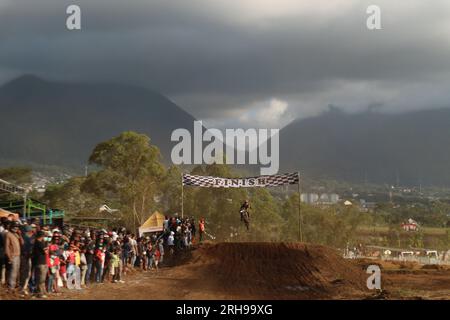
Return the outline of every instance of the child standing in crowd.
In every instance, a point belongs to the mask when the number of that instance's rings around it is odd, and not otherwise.
[[[86,280],[85,280],[87,269],[86,250],[86,246],[83,245],[80,249],[80,267],[81,277],[80,282],[82,287],[85,287],[86,285]]]
[[[161,254],[159,250],[160,249],[156,247],[154,253],[154,262],[156,271],[158,271],[159,259],[160,261]]]
[[[0,276],[6,268],[5,282],[8,286],[11,294],[20,291],[22,298],[29,292],[46,299],[47,294],[59,294],[65,290],[86,287],[94,277],[96,283],[102,283],[104,279],[113,283],[124,283],[122,277],[125,273],[127,265],[143,270],[150,270],[154,268],[158,271],[164,256],[165,246],[169,246],[169,252],[176,258],[174,247],[178,246],[182,250],[190,247],[195,233],[194,221],[190,219],[183,219],[166,216],[163,227],[163,234],[147,236],[140,236],[137,240],[134,234],[128,232],[123,228],[116,229],[112,232],[101,230],[41,225],[38,219],[21,224],[10,219],[1,219],[0,224]],[[61,291],[60,287],[67,288]]]
[[[120,281],[119,263],[120,259],[119,254],[119,250],[120,249],[116,248],[112,251],[114,252],[111,254],[110,268],[110,272],[113,278],[111,282],[116,283]]]
[[[58,255],[58,252],[54,245],[49,246],[48,270],[49,268],[48,275],[48,280],[47,289],[49,293],[58,293],[58,285],[57,276],[59,272],[59,267],[60,263]]]

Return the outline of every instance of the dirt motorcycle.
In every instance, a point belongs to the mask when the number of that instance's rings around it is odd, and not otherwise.
[[[241,209],[240,211],[241,217],[241,221],[243,221],[246,227],[247,231],[249,231],[249,222],[250,218],[249,213],[247,209]]]

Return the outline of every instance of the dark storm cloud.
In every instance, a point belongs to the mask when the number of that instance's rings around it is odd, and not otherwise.
[[[397,111],[413,108],[440,106],[449,102],[448,87],[450,83],[449,41],[450,37],[450,7],[445,0],[426,3],[417,0],[402,4],[385,1],[307,1],[275,0],[221,1],[119,1],[115,0],[57,1],[0,0],[0,82],[22,73],[34,73],[44,77],[61,80],[96,81],[112,81],[136,84],[152,88],[166,94],[199,118],[211,119],[216,123],[245,119],[245,113],[269,112],[274,98],[287,103],[289,112],[279,115],[281,124],[284,116],[305,116],[319,112],[332,103],[354,111],[375,103],[383,105],[382,109]],[[66,8],[70,4],[79,4],[82,10],[82,31],[69,31],[65,30]],[[379,4],[382,10],[382,31],[369,31],[366,27],[366,9],[369,4]]]

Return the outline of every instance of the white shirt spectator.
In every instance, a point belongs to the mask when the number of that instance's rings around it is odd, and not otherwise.
[[[167,240],[168,241],[168,245],[171,246],[175,245],[174,244],[174,236],[172,231],[171,233]]]

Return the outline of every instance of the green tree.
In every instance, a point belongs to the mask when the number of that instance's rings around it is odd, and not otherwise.
[[[345,247],[347,243],[354,243],[358,240],[356,231],[359,226],[367,222],[369,218],[366,214],[361,212],[353,206],[349,207],[338,205],[321,207],[312,205],[301,204],[303,241],[337,247]],[[288,240],[293,240],[297,241],[299,232],[298,203],[298,193],[294,193],[284,202],[283,206],[282,215],[285,220],[283,236]]]
[[[118,136],[97,145],[94,149],[89,159],[89,163],[97,166],[100,170],[90,173],[83,185],[82,190],[92,193],[108,202],[119,203],[123,221],[127,227],[136,230],[137,226],[143,223],[157,205],[156,200],[161,194],[159,183],[166,175],[164,167],[162,163],[159,149],[155,146],[150,144],[150,138],[144,134],[128,131],[122,133]]]
[[[86,179],[83,177],[74,177],[62,184],[52,185],[48,186],[42,200],[47,203],[53,208],[59,208],[64,209],[65,213],[68,218],[72,217],[87,216],[97,216],[99,207],[103,204],[101,199],[97,197],[93,194],[82,191],[82,187]]]
[[[170,166],[167,170],[164,178],[160,181],[159,186],[161,190],[162,195],[160,200],[163,211],[166,211],[170,214],[181,213],[181,170],[176,166]]]

